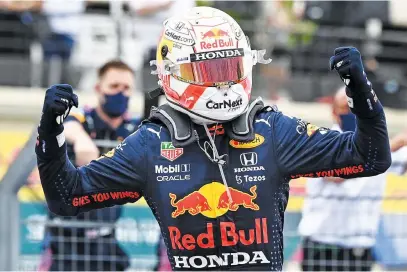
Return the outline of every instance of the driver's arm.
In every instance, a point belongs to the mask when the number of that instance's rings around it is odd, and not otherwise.
[[[61,145],[56,137],[42,138],[40,137],[37,142],[36,151],[41,181],[45,195],[49,208],[53,213],[64,216],[74,216],[81,212],[89,211],[89,210],[123,204],[136,201],[141,197],[146,177],[147,160],[146,159],[146,145],[143,133],[144,129],[143,127],[128,137],[118,146],[98,159],[93,161],[89,164],[76,169],[69,160],[66,154],[66,143]]]
[[[273,126],[273,131],[276,160],[282,175],[288,178],[295,178],[299,176],[322,177],[340,177],[349,178],[378,175],[386,171],[391,166],[391,155],[385,115],[384,110],[381,104],[365,74],[360,53],[355,47],[341,47],[335,49],[334,54],[330,59],[330,68],[336,70],[346,86],[346,92],[349,108],[356,116],[357,122],[357,128],[355,132],[349,132],[341,133],[324,129],[319,129],[312,125],[295,118],[289,117],[280,113],[275,115]]]
[[[357,116],[357,128],[355,133],[351,132],[340,133],[336,131],[320,128],[296,118],[290,117],[280,113],[276,114],[274,120],[273,133],[275,145],[276,160],[281,174],[289,179],[296,178],[303,176],[310,177],[334,177],[351,178],[377,175],[386,171],[389,167],[391,163],[391,156],[384,112],[381,106],[377,105],[377,115],[372,118],[365,118],[362,116]]]

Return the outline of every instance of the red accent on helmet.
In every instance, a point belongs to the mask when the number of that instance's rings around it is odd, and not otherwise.
[[[180,97],[177,92],[176,92],[167,85],[162,84],[164,85],[162,86],[164,91],[168,96],[177,101],[181,98]]]
[[[250,77],[245,78],[242,82],[241,80],[240,85],[241,83],[244,89],[248,96],[249,95],[250,97],[252,87],[252,83]]]
[[[183,107],[190,109],[192,109],[196,103],[205,91],[207,87],[190,84],[186,89],[182,95],[179,102]]]

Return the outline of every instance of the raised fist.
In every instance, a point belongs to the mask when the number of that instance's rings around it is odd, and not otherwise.
[[[330,58],[330,68],[331,70],[335,69],[348,88],[352,93],[363,92],[371,92],[371,84],[368,80],[365,74],[360,52],[354,47],[339,47],[334,50],[335,55]]]
[[[66,84],[58,84],[50,87],[46,92],[43,107],[41,119],[39,129],[39,133],[43,133],[50,134],[54,133],[61,132],[63,127],[62,124],[65,118],[68,116],[72,106],[78,107],[78,99],[77,95],[73,93],[73,89],[70,85]]]

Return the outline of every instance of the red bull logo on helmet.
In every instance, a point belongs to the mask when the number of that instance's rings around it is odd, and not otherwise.
[[[224,185],[218,182],[213,182],[203,186],[197,191],[192,192],[178,200],[176,195],[171,193],[169,194],[171,207],[172,205],[175,209],[171,215],[174,219],[181,215],[188,213],[193,216],[200,214],[206,217],[215,218],[223,215],[228,211],[236,211],[241,207],[256,211],[260,209],[258,205],[254,202],[257,197],[257,185],[253,186],[249,189],[250,193],[245,192],[229,187],[232,200],[231,202],[228,196]]]
[[[227,31],[217,28],[213,28],[208,31],[204,32],[201,33],[201,39],[204,40],[200,42],[200,45],[201,49],[212,49],[228,47],[233,47],[234,45],[234,41]]]

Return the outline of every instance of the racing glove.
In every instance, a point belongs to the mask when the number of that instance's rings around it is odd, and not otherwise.
[[[372,88],[371,82],[367,78],[364,69],[360,53],[355,47],[339,47],[334,50],[334,55],[330,59],[330,68],[331,70],[335,69],[346,86],[346,93],[348,97],[348,104],[352,112],[359,117],[364,118],[372,118],[381,113],[382,111],[382,106]]]
[[[45,95],[40,124],[38,128],[38,136],[37,147],[40,147],[42,153],[50,155],[57,153],[61,146],[66,142],[63,133],[63,121],[68,116],[72,106],[78,107],[78,98],[76,94],[74,94],[71,86],[67,84],[58,84],[52,86],[47,90]]]

